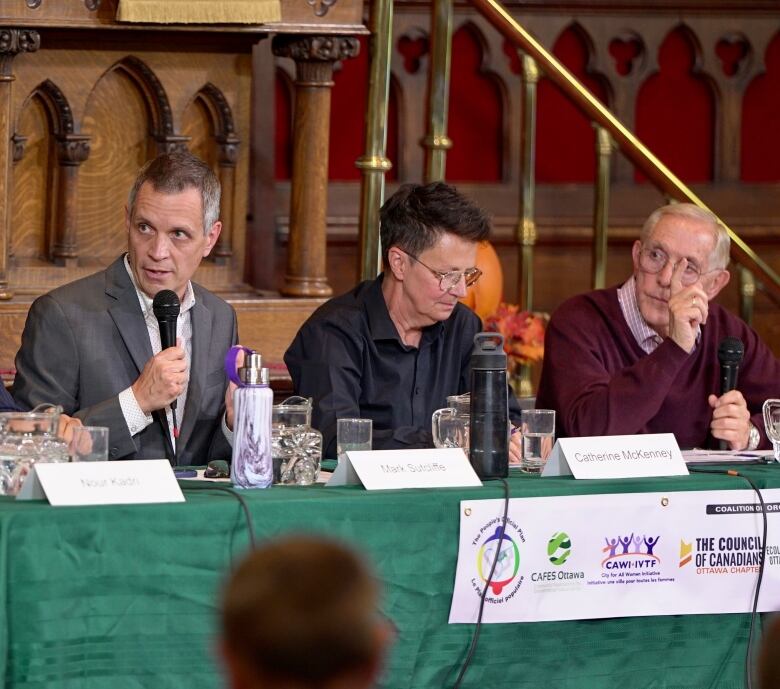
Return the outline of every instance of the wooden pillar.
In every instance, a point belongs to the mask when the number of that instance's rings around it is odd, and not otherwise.
[[[233,253],[232,246],[232,235],[234,223],[234,202],[235,170],[238,157],[238,148],[240,141],[234,134],[230,133],[217,138],[218,152],[219,177],[221,189],[221,207],[220,212],[222,223],[222,230],[214,250],[214,259],[217,264],[229,264]]]
[[[90,137],[85,135],[71,134],[63,134],[56,138],[59,169],[57,194],[56,217],[52,250],[52,260],[56,265],[67,266],[75,266],[78,258],[76,227],[78,202],[77,194],[79,169],[82,162],[87,159],[90,149]]]
[[[359,49],[358,39],[351,37],[335,37],[278,35],[274,38],[272,46],[275,55],[292,58],[296,64],[293,154],[290,209],[290,228],[286,275],[280,291],[285,295],[300,297],[326,297],[333,294],[326,277],[327,203],[330,106],[333,66],[335,61],[357,56]]]
[[[0,299],[9,299],[13,296],[9,288],[8,264],[10,239],[11,199],[10,191],[12,159],[15,147],[12,143],[12,123],[11,119],[12,91],[12,83],[15,78],[12,71],[13,60],[19,52],[36,52],[40,46],[40,37],[37,31],[29,29],[2,27],[0,31]]]

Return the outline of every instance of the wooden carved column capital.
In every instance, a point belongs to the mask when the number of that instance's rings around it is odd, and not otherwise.
[[[240,140],[234,133],[229,133],[223,136],[217,136],[216,139],[218,146],[218,162],[221,167],[235,167],[237,163],[239,150]]]
[[[40,36],[37,30],[22,28],[0,27],[0,77],[11,77],[11,67],[13,60],[19,53],[28,52],[36,52],[40,46]]]
[[[359,42],[357,38],[348,36],[306,36],[278,35],[273,38],[272,49],[275,56],[282,57],[288,57],[293,59],[297,62],[306,61],[333,62],[358,56],[359,50]]]
[[[56,147],[59,164],[63,166],[78,166],[88,158],[90,151],[90,137],[86,135],[81,135],[68,133],[60,135],[56,137]]]
[[[303,297],[327,297],[333,293],[326,276],[328,159],[329,150],[330,102],[334,62],[357,56],[360,42],[354,37],[277,35],[273,40],[272,48],[275,56],[292,58],[296,64],[295,98],[293,136],[293,159],[290,204],[290,229],[285,280],[280,290],[285,295]]]
[[[191,137],[182,135],[170,134],[165,133],[155,136],[155,141],[158,155],[166,154],[176,152],[186,152]]]

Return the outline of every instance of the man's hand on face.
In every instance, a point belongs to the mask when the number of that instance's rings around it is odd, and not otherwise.
[[[177,342],[177,346],[167,348],[150,359],[146,364],[140,376],[132,386],[133,393],[142,411],[147,414],[166,407],[184,392],[187,382],[187,365],[184,351]]]
[[[704,290],[700,280],[689,286],[682,286],[682,276],[688,264],[687,259],[683,258],[674,269],[671,279],[670,296],[668,303],[669,313],[669,337],[688,353],[693,350],[696,340],[696,335],[698,327],[706,322],[708,314],[708,296]]]
[[[708,403],[714,409],[710,429],[713,437],[717,439],[727,441],[731,450],[742,450],[747,448],[749,442],[750,422],[750,413],[742,393],[737,390],[732,390],[719,397],[711,393],[708,398]]]

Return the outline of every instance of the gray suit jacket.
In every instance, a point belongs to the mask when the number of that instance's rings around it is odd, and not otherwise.
[[[109,459],[149,459],[166,457],[176,465],[201,465],[213,459],[230,459],[231,450],[221,430],[227,380],[222,366],[227,349],[238,341],[235,311],[226,302],[194,283],[195,304],[191,311],[192,327],[192,357],[187,398],[175,458],[164,412],[154,412],[155,421],[136,436],[130,436],[117,395],[136,380],[153,353],[136,291],[120,257],[106,270],[60,287],[35,300],[29,312],[16,361],[17,374],[11,391],[19,405],[30,408],[44,402],[60,404],[66,413],[80,418],[85,425],[109,427]]]

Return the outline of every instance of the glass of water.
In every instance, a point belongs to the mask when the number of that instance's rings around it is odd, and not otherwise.
[[[555,411],[543,409],[522,410],[521,416],[522,450],[520,469],[526,473],[540,475],[554,444],[555,430]]]
[[[337,450],[338,462],[341,463],[348,451],[370,451],[372,448],[372,420],[360,418],[342,418],[337,420]]]
[[[776,399],[767,399],[763,405],[763,415],[766,435],[772,443],[775,461],[780,461],[780,400]]]

